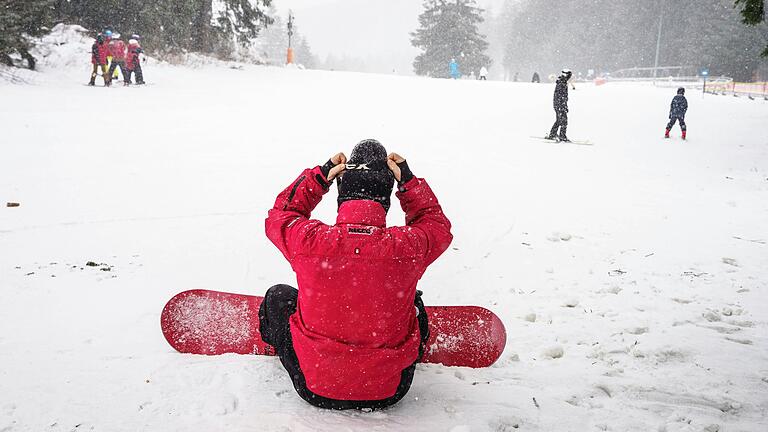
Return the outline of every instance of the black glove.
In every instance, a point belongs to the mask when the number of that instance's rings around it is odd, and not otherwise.
[[[400,180],[398,183],[399,186],[406,184],[409,181],[414,178],[414,175],[410,169],[408,165],[407,160],[402,161],[404,162],[397,163],[398,168],[400,168],[401,173]]]
[[[322,171],[324,177],[327,179],[331,169],[335,167],[336,165],[329,159],[325,164],[321,166],[321,173]]]
[[[320,167],[323,176],[316,175],[316,179],[321,186],[327,191],[330,187],[331,183],[327,180],[330,172],[336,165],[329,159],[325,164]]]

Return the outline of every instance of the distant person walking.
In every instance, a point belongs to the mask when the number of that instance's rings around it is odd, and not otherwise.
[[[453,79],[459,79],[461,75],[459,70],[459,66],[455,59],[452,58],[449,64],[449,69],[450,77]]]
[[[566,134],[568,122],[567,113],[568,115],[568,82],[573,73],[568,69],[563,69],[557,80],[554,93],[553,104],[556,115],[556,120],[549,134],[546,139],[557,139],[564,142],[570,142]]]
[[[482,80],[487,81],[487,77],[488,71],[486,67],[484,66],[480,68],[479,75],[479,80]]]
[[[666,127],[665,138],[669,138],[670,131],[677,121],[679,121],[682,132],[682,139],[685,140],[687,132],[687,127],[684,119],[688,108],[687,100],[684,95],[685,93],[685,88],[680,87],[677,91],[677,95],[672,100],[670,109],[669,118],[670,120]]]
[[[539,72],[534,72],[531,83],[540,83],[540,77],[538,73]]]
[[[104,85],[108,86],[110,82],[110,78],[107,69],[107,61],[108,47],[103,35],[99,34],[96,39],[96,40],[92,46],[91,51],[92,58],[91,59],[93,67],[90,81],[88,85],[93,86],[95,85],[95,80],[98,75],[99,68],[102,71],[101,75],[104,81]]]

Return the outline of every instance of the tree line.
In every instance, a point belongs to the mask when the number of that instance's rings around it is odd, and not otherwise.
[[[419,75],[447,77],[447,63],[455,56],[465,75],[491,63],[485,51],[490,47],[508,77],[518,73],[528,78],[536,71],[547,74],[565,67],[578,71],[609,72],[624,68],[654,66],[660,26],[659,66],[689,66],[695,69],[708,69],[711,75],[726,75],[742,81],[750,80],[758,69],[767,65],[768,27],[765,22],[764,0],[644,0],[641,5],[635,0],[525,0],[507,3],[498,15],[487,14],[472,0],[424,0],[424,11],[419,18],[419,27],[412,35],[412,44],[423,51],[414,61],[414,71]]]
[[[274,20],[265,12],[273,0],[40,0],[0,0],[0,62],[13,66],[12,55],[16,54],[27,60],[29,67],[34,68],[34,59],[29,52],[32,42],[30,38],[44,35],[56,23],[78,24],[95,32],[109,29],[126,35],[137,34],[142,35],[144,47],[152,51],[182,50],[226,57],[239,47],[248,45]]]

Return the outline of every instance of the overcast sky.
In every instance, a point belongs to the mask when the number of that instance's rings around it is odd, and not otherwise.
[[[410,45],[410,33],[416,29],[423,4],[422,0],[272,0],[274,4],[282,14],[286,14],[289,8],[293,10],[298,28],[306,37],[314,52],[323,60],[330,54],[338,56],[348,55],[364,59],[400,73],[410,73],[411,64],[418,51]],[[496,11],[506,0],[478,0],[478,4],[483,7],[493,6]]]

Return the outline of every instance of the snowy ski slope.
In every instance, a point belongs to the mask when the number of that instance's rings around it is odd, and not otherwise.
[[[594,146],[551,144],[529,137],[546,133],[554,118],[551,106],[553,85],[442,80],[245,66],[172,67],[151,61],[144,69],[149,86],[142,88],[87,88],[88,54],[69,44],[66,67],[55,71],[50,62],[25,85],[0,84],[0,377],[0,431],[594,431],[765,431],[768,423],[768,102],[689,93],[689,141],[661,139],[673,90],[633,84],[579,85],[571,92],[569,136],[594,142]],[[194,288],[260,294],[274,283],[296,283],[289,266],[263,234],[263,220],[276,195],[305,167],[312,166],[370,136],[407,157],[416,175],[429,179],[454,227],[453,247],[429,269],[419,285],[428,304],[476,304],[493,309],[507,325],[509,345],[498,364],[482,370],[419,365],[410,394],[394,409],[373,413],[320,411],[300,401],[276,358],[240,356],[204,357],[176,354],[160,333],[159,314],[166,300],[179,291]],[[332,189],[315,216],[333,222],[336,192]],[[388,222],[402,223],[403,213],[394,205]]]

